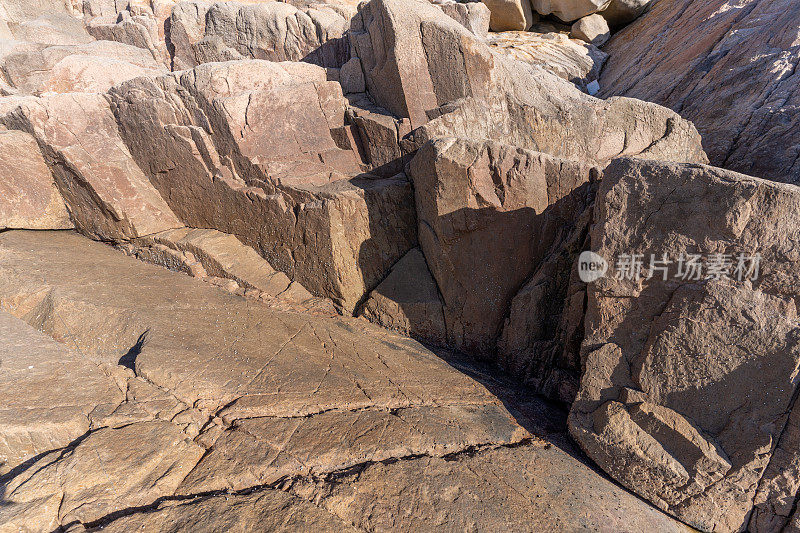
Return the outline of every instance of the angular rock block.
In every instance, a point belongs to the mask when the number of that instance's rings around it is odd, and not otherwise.
[[[19,131],[1,131],[0,136],[0,229],[12,228],[21,229],[68,229],[73,227],[63,199],[54,181],[52,173],[43,158],[35,139],[29,134]]]
[[[414,182],[421,247],[442,296],[448,343],[458,348],[488,357],[494,356],[495,344],[512,298],[546,255],[559,248],[586,205],[588,184],[597,173],[591,165],[562,160],[538,153],[487,141],[441,138],[422,147],[410,164],[409,171]]]
[[[612,0],[531,0],[534,10],[540,14],[545,15],[553,15],[564,22],[572,22],[581,18],[592,14],[607,8]]]
[[[774,515],[780,508],[777,497],[771,510],[766,496],[795,488],[796,458],[784,451],[796,430],[786,420],[795,420],[796,377],[800,361],[800,322],[797,311],[800,230],[795,222],[800,214],[800,189],[705,166],[670,164],[621,158],[605,171],[598,195],[590,248],[610,264],[609,275],[589,284],[580,392],[570,411],[570,432],[590,457],[617,480],[671,514],[701,530],[745,530],[758,492],[759,523],[785,522],[788,517]],[[641,277],[637,276],[638,262],[629,255],[643,253]]]
[[[73,93],[52,95],[40,98],[25,98],[13,101],[10,112],[6,113],[0,120],[6,127],[26,131],[35,137],[54,176],[77,230],[94,238],[109,241],[125,240],[183,226],[173,213],[136,163],[120,138],[114,116],[105,97],[99,94]]]

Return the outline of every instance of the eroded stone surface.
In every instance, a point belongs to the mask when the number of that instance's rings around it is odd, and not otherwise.
[[[774,465],[769,474],[761,475],[773,460],[788,474],[794,467],[785,452],[775,452],[794,404],[797,369],[800,362],[800,325],[796,310],[799,236],[795,221],[800,211],[800,189],[699,165],[676,165],[623,159],[612,164],[603,175],[591,237],[591,249],[614,264],[622,253],[643,253],[646,257],[640,280],[607,276],[589,286],[581,388],[570,415],[570,431],[589,456],[616,479],[679,518],[704,530],[741,530],[746,527],[758,488],[758,522],[775,519],[763,495],[792,489],[792,476],[780,480]],[[650,267],[650,254],[661,260],[664,253],[676,263],[681,254],[704,254],[701,276],[677,277],[677,262],[667,278]],[[761,257],[759,274],[748,274],[749,262],[742,261],[741,281],[736,278],[740,255]],[[731,262],[728,277],[713,274],[714,255]]]
[[[624,95],[660,103],[678,111],[686,118],[693,121],[703,137],[703,145],[713,164],[766,179],[800,184],[800,146],[797,142],[800,125],[800,73],[797,68],[800,57],[797,29],[800,24],[800,12],[792,1],[748,0],[731,4],[722,0],[684,0],[676,2],[657,2],[650,11],[612,39],[605,49],[612,57],[601,77],[602,95]]]

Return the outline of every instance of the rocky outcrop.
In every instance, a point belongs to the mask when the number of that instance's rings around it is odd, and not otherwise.
[[[482,38],[486,38],[490,28],[491,12],[487,5],[478,0],[467,2],[459,2],[455,0],[431,0],[432,3],[440,7],[444,13],[458,22],[477,36]]]
[[[612,0],[530,0],[536,12],[543,15],[553,15],[564,22],[572,22],[581,18],[603,10],[608,7]]]
[[[12,228],[25,229],[67,229],[72,227],[66,207],[49,168],[42,157],[35,139],[29,134],[18,131],[0,131],[0,199],[0,229]]]
[[[52,172],[76,229],[89,236],[106,241],[123,240],[183,226],[138,166],[120,138],[115,118],[104,95],[85,93],[53,94],[41,98],[24,98],[12,100],[5,115],[0,120],[7,128],[22,130],[34,136]]]
[[[794,438],[796,378],[800,357],[800,327],[796,307],[800,234],[794,222],[800,214],[800,189],[709,167],[623,159],[612,164],[604,173],[595,210],[595,224],[591,232],[591,249],[611,264],[610,274],[589,285],[580,391],[570,413],[570,432],[590,457],[617,480],[686,523],[707,531],[745,531],[754,505],[753,530],[775,531],[786,522],[795,490],[793,455],[786,453]],[[630,254],[641,254],[642,267]]]
[[[415,188],[421,247],[442,296],[448,343],[460,349],[487,357],[494,356],[495,343],[512,298],[548,253],[560,246],[586,205],[587,185],[593,178],[593,166],[557,159],[546,155],[494,143],[444,138],[425,144],[411,163],[409,169]]]
[[[531,6],[530,0],[484,0],[483,2],[489,9],[491,13],[490,20],[490,28],[492,32],[515,31],[528,31],[534,23],[538,21],[538,15],[535,15]]]
[[[487,40],[493,52],[540,67],[574,84],[584,91],[591,82],[598,80],[602,67],[609,56],[594,45],[570,38],[563,34],[554,32],[542,34],[530,32],[503,32],[491,34]]]
[[[617,29],[624,25],[632,22],[646,11],[651,5],[655,4],[657,0],[611,0],[607,7],[599,13],[607,20],[612,29]]]
[[[703,137],[703,146],[713,164],[766,179],[800,184],[800,146],[797,142],[800,120],[797,65],[800,59],[796,30],[800,22],[800,12],[792,1],[749,0],[732,5],[722,0],[704,1],[683,0],[675,2],[657,2],[650,11],[612,39],[605,49],[612,56],[601,77],[602,95],[624,95],[656,102],[676,110],[684,117],[694,122]]]
[[[324,69],[313,65],[253,60],[203,65],[191,70],[155,79],[140,78],[112,90],[111,97],[122,135],[137,161],[176,214],[187,226],[213,228],[236,236],[244,243],[254,248],[274,266],[317,295],[330,297],[349,311],[385,276],[391,266],[417,243],[410,185],[403,174],[387,178],[359,174],[363,167],[358,147],[339,148],[347,104],[337,83],[327,81]]]
[[[684,527],[598,475],[573,457],[566,441],[557,446],[530,436],[493,393],[413,341],[352,319],[327,320],[272,310],[224,293],[194,279],[130,259],[110,248],[69,233],[9,231],[0,235],[0,307],[77,348],[87,368],[106,367],[120,388],[110,390],[111,409],[95,409],[99,424],[66,445],[57,443],[3,479],[1,521],[11,528],[127,531],[168,527],[251,527],[255,520],[264,527],[342,531],[352,527],[380,530],[436,529],[445,514],[448,523],[490,529],[527,529],[531,522],[574,524],[591,529],[609,525],[680,532]],[[29,402],[49,402],[59,378],[43,368],[37,376],[49,378],[21,394]],[[36,357],[0,367],[0,379],[15,365],[55,364],[46,345],[24,341]],[[3,325],[3,350],[16,345]],[[528,425],[526,410],[520,403],[515,416]],[[60,364],[64,349],[52,354]],[[90,387],[77,398],[92,396]],[[65,371],[75,366],[66,358]]]
[[[349,25],[349,19],[333,6],[322,3],[299,8],[287,3],[274,1],[255,3],[220,2],[214,3],[192,1],[178,3],[172,12],[169,23],[173,65],[174,70],[186,69],[207,62],[252,58],[276,61],[305,61],[327,67],[340,67],[349,59],[349,52],[344,33]]]

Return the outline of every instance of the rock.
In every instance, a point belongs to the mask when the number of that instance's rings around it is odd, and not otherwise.
[[[73,93],[51,95],[41,98],[21,99],[11,112],[0,118],[0,122],[9,128],[25,131],[35,137],[50,168],[75,226],[81,232],[101,240],[124,240],[182,226],[173,213],[132,158],[119,136],[116,122],[105,97],[99,94]]]
[[[36,18],[44,14],[59,14],[78,15],[80,11],[71,0],[40,0],[33,2],[10,0],[6,0],[0,6],[0,18],[10,24],[19,24]]]
[[[44,455],[6,483],[3,489],[4,506],[0,511],[0,519],[7,525],[30,530],[56,530],[59,525],[77,521],[88,523],[101,519],[115,510],[146,505],[161,497],[172,493],[182,478],[186,476],[202,455],[203,448],[190,442],[175,425],[166,420],[131,424],[118,428],[102,428],[89,434],[76,446],[63,452],[55,451]]]
[[[652,5],[658,0],[612,0],[608,7],[599,13],[606,19],[612,29],[619,28],[632,22],[646,11]]]
[[[74,92],[92,92],[103,93],[117,84],[139,76],[156,75],[163,72],[164,68],[145,50],[124,44],[106,41],[94,41],[87,44],[67,46],[50,46],[17,42],[6,42],[0,48],[0,62],[5,73],[4,80],[10,85],[11,91],[17,94],[39,94],[49,92],[65,93]]]
[[[800,98],[796,90],[800,74],[796,68],[800,58],[795,31],[800,23],[800,12],[789,2],[755,0],[731,6],[722,0],[706,1],[683,0],[678,2],[658,2],[644,15],[608,43],[606,50],[612,57],[601,76],[602,96],[624,95],[656,102],[680,111],[681,115],[695,123],[703,138],[703,145],[713,165],[780,182],[800,183],[800,146],[796,142],[800,125]],[[751,39],[751,35],[763,35],[764,39]]]
[[[405,144],[407,153],[413,151],[432,138],[456,134],[467,138],[491,139],[569,159],[601,163],[626,154],[678,161],[707,162],[694,127],[673,112],[652,104],[629,99],[596,100],[582,93],[572,85],[532,65],[493,55],[489,46],[428,3],[415,0],[371,0],[354,20],[350,35],[354,49],[362,61],[368,92],[376,102],[400,118],[408,118],[414,131]]]
[[[103,531],[111,533],[139,530],[156,531],[167,530],[177,524],[192,530],[224,530],[229,531],[246,530],[256,524],[268,531],[291,533],[298,532],[311,533],[323,531],[340,531],[344,533],[354,533],[358,530],[346,524],[340,519],[309,502],[276,489],[269,489],[241,495],[220,495],[187,501],[166,501],[158,505],[156,509],[124,516],[103,525]]]
[[[546,155],[490,142],[444,138],[432,141],[421,148],[411,163],[409,169],[415,188],[421,247],[442,296],[448,343],[462,350],[490,358],[494,356],[495,343],[512,298],[548,252],[559,247],[569,228],[585,207],[586,185],[592,178],[592,165],[560,160]]]
[[[478,0],[465,3],[454,0],[432,0],[432,2],[440,7],[444,13],[458,22],[477,36],[481,38],[486,38],[488,34],[490,25],[491,12],[485,4]]]
[[[359,314],[373,322],[405,335],[435,344],[446,342],[447,335],[441,298],[435,281],[431,275],[424,257],[419,248],[414,248],[393,266],[387,277],[370,293]]]
[[[360,60],[356,57],[353,57],[341,67],[339,81],[342,87],[342,91],[346,94],[351,93],[363,93],[365,90],[365,82]]]
[[[597,12],[606,9],[613,0],[531,0],[532,5],[534,10],[542,15],[553,15],[564,22],[569,23]]]
[[[490,30],[495,32],[506,31],[528,31],[534,22],[538,22],[538,15],[535,15],[531,7],[530,0],[483,0],[483,2],[489,9],[491,14],[490,21]]]
[[[77,45],[90,43],[95,40],[85,29],[82,21],[72,15],[54,13],[40,16],[34,19],[25,21],[14,25],[12,33],[14,39],[22,41],[48,45]]]
[[[250,60],[199,66],[192,70],[156,79],[141,78],[110,91],[122,135],[141,167],[147,169],[152,182],[187,226],[213,228],[233,235],[256,250],[274,266],[318,296],[330,297],[349,311],[383,278],[390,267],[417,242],[410,185],[404,175],[383,179],[360,175],[361,166],[357,150],[339,148],[331,131],[343,129],[346,103],[338,83],[326,81],[325,69],[313,65]]]
[[[98,40],[115,41],[148,50],[155,60],[170,68],[172,62],[163,33],[164,21],[158,19],[150,13],[146,12],[139,15],[131,15],[129,11],[122,11],[119,16],[110,21],[102,17],[97,18],[87,21],[86,26],[87,31]]]
[[[575,22],[571,27],[570,38],[579,39],[596,46],[601,46],[609,40],[610,36],[610,30],[605,18],[599,14],[593,14],[582,18]]]
[[[570,39],[565,34],[555,32],[542,34],[527,32],[502,32],[491,34],[488,39],[492,51],[520,61],[539,66],[561,78],[569,81],[585,92],[589,84],[598,79],[602,68],[609,56],[594,45],[575,39]]]
[[[93,417],[104,410],[111,411],[125,400],[113,379],[87,360],[78,352],[67,348],[5,312],[0,312],[0,362],[0,387],[4,400],[0,415],[0,475],[4,475],[39,455],[66,447],[88,431]]]
[[[23,229],[68,229],[73,227],[63,200],[49,168],[45,162],[34,137],[19,131],[0,131],[0,208],[0,229],[12,228]]]
[[[800,233],[793,221],[800,215],[800,189],[709,167],[622,159],[607,167],[600,185],[591,238],[591,250],[607,260],[615,271],[589,285],[580,391],[570,413],[570,432],[587,454],[614,478],[679,519],[702,530],[745,530],[758,492],[756,524],[785,520],[788,511],[766,505],[764,494],[777,494],[793,486],[793,459],[775,451],[776,442],[786,446],[787,421],[795,406],[795,375],[800,361],[800,326],[796,307]],[[627,254],[644,253],[643,275],[637,282],[635,272],[625,268]],[[699,276],[690,270],[687,254],[703,254]],[[673,264],[651,263],[651,255],[661,262],[665,255]],[[786,479],[776,475],[776,466],[783,464]],[[760,254],[758,273],[753,272],[755,255]]]
[[[347,43],[344,37],[349,21],[333,7],[321,4],[299,9],[287,3],[274,1],[253,4],[230,2],[210,3],[194,1],[179,3],[173,11],[170,20],[170,41],[174,49],[173,54],[174,70],[186,69],[205,62],[250,58],[277,61],[305,61],[327,67],[341,67],[349,58]]]

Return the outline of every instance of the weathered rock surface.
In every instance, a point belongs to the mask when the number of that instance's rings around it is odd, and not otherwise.
[[[140,78],[112,90],[111,97],[122,135],[134,156],[169,205],[187,226],[211,228],[234,235],[256,250],[274,266],[318,296],[330,297],[349,311],[385,276],[390,267],[416,243],[411,187],[404,175],[382,179],[369,175],[358,177],[362,168],[358,147],[339,148],[333,134],[345,128],[345,109],[348,104],[336,82],[328,82],[323,68],[308,64],[251,60],[201,65],[195,69],[154,79]]]
[[[580,393],[570,412],[570,432],[589,456],[616,479],[685,522],[704,530],[745,531],[754,504],[758,506],[753,525],[774,523],[763,530],[776,531],[775,523],[785,522],[790,508],[785,498],[794,498],[794,457],[785,453],[796,429],[786,421],[795,408],[797,368],[800,363],[800,325],[796,309],[800,235],[795,221],[800,214],[800,189],[705,166],[672,164],[624,159],[613,163],[604,173],[595,210],[595,224],[591,232],[591,249],[613,265],[627,254],[644,253],[643,277],[607,276],[589,285]],[[683,273],[687,273],[687,254],[705,254],[700,276],[680,277],[679,254],[684,254]],[[666,255],[674,261],[664,280],[663,264],[650,265],[650,253],[659,261]],[[758,274],[749,271],[754,255],[761,254]]]
[[[73,227],[63,199],[57,188],[50,170],[42,157],[35,139],[29,134],[18,131],[0,131],[0,229],[12,228],[21,229],[68,229]]]
[[[592,14],[607,8],[612,0],[531,0],[534,10],[540,14],[545,15],[553,15],[565,22],[571,22]]]
[[[386,278],[370,294],[359,313],[359,315],[387,328],[433,344],[441,344],[448,339],[443,308],[438,287],[429,270],[424,256],[419,248],[414,248],[393,266]]]
[[[287,3],[274,1],[253,3],[221,2],[213,3],[192,1],[178,3],[172,12],[170,20],[170,41],[173,48],[173,66],[175,70],[190,68],[206,62],[251,58],[278,61],[305,61],[327,67],[341,67],[349,58],[349,52],[344,33],[349,25],[349,20],[333,7],[322,3],[299,8]]]
[[[44,453],[3,479],[1,518],[8,527],[40,530],[96,528],[113,531],[134,528],[249,527],[260,517],[294,527],[333,530],[368,526],[378,530],[438,527],[444,523],[471,524],[477,516],[486,527],[499,528],[538,516],[544,523],[629,524],[646,529],[679,530],[683,527],[604,479],[562,449],[531,438],[494,394],[414,342],[352,319],[329,320],[278,312],[223,292],[185,276],[142,263],[72,233],[11,231],[0,234],[0,306],[50,335],[73,343],[86,361],[111,369],[121,387],[110,394],[117,406],[125,390],[126,401],[78,440]],[[47,403],[51,391],[43,385],[25,391]],[[438,498],[407,498],[408,494],[436,494]],[[564,493],[563,486],[593,488]],[[48,357],[46,351],[34,350],[40,360]],[[151,414],[136,420],[137,409]],[[420,512],[391,511],[408,507]]]
[[[546,255],[559,247],[587,204],[589,183],[597,173],[591,165],[562,160],[545,155],[495,143],[445,138],[426,143],[409,166],[415,189],[421,247],[442,296],[448,343],[469,353],[493,356],[497,337],[512,298]]]
[[[528,32],[502,32],[489,35],[488,40],[493,52],[540,67],[577,85],[580,89],[586,91],[587,84],[597,80],[608,55],[592,44],[569,38],[563,34],[554,32],[543,34]]]
[[[611,40],[605,49],[612,57],[601,77],[602,95],[624,95],[656,102],[676,110],[684,117],[694,122],[703,137],[703,145],[713,165],[780,182],[800,183],[800,145],[797,141],[800,128],[800,74],[796,68],[800,60],[800,45],[797,38],[797,29],[800,24],[800,12],[793,1],[750,0],[731,4],[722,0],[704,1],[683,0],[675,2],[659,2],[647,13]]]
[[[526,31],[530,29],[533,23],[538,22],[538,16],[534,14],[531,5],[530,0],[483,0],[483,2],[489,9],[491,14],[490,19],[490,30],[495,32],[510,31]]]
[[[178,220],[133,159],[120,138],[115,119],[104,95],[84,93],[50,95],[42,98],[23,98],[12,102],[11,109],[0,120],[6,127],[26,131],[35,137],[50,168],[76,228],[81,232],[101,240],[123,240],[183,226]]]
[[[597,46],[601,46],[607,42],[610,37],[610,32],[608,24],[604,18],[598,14],[593,14],[580,19],[573,24],[571,28],[570,37],[588,42]]]
[[[431,2],[440,7],[442,11],[479,37],[486,38],[490,29],[491,13],[487,5],[478,0],[467,2],[461,2],[454,0],[431,0]]]
[[[611,0],[607,7],[599,13],[605,18],[613,30],[633,21],[644,13],[651,5],[655,4],[657,0]]]
[[[76,45],[85,44],[95,40],[86,30],[82,20],[71,15],[67,14],[52,13],[39,16],[31,20],[26,20],[17,24],[12,24],[10,31],[11,37],[16,40],[47,45]]]
[[[83,92],[103,93],[115,85],[135,77],[162,73],[164,69],[147,51],[130,45],[108,41],[93,41],[87,44],[71,45],[48,45],[18,41],[5,41],[0,44],[0,62],[6,94],[27,94]]]

